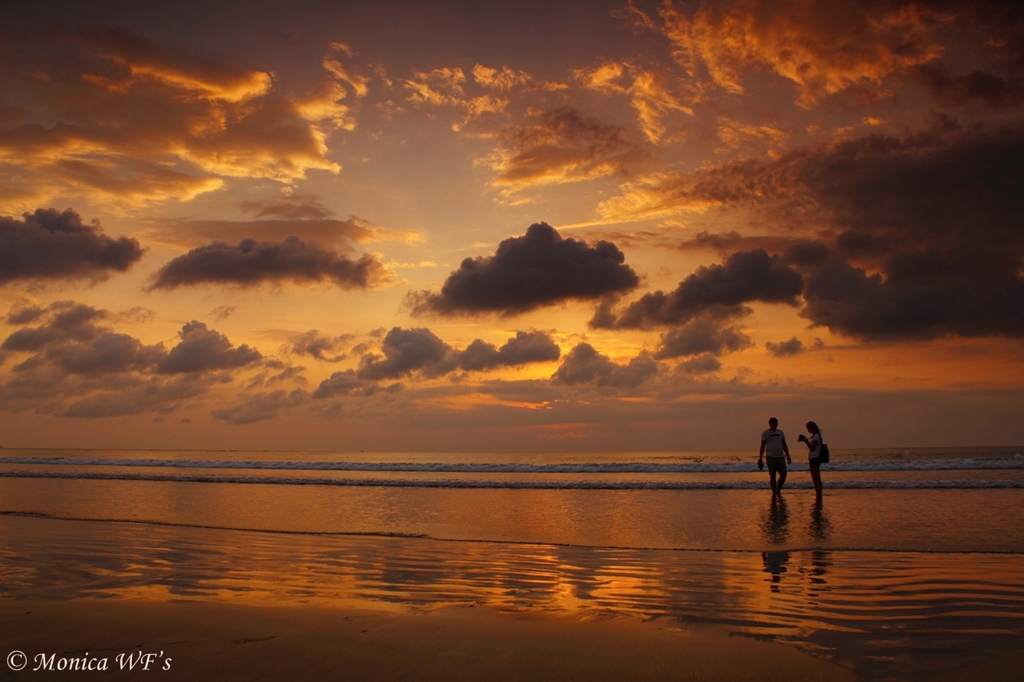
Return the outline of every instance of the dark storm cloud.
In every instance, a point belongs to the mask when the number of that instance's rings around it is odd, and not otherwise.
[[[324,379],[313,394],[313,398],[318,399],[322,399],[342,395],[346,395],[365,385],[352,369],[342,371],[333,373],[328,379]]]
[[[320,360],[330,362],[339,362],[347,356],[341,351],[355,336],[351,334],[345,334],[334,336],[325,335],[317,330],[312,330],[293,338],[288,352],[299,355],[308,355]]]
[[[337,372],[322,383],[314,397],[321,397],[350,392],[360,386],[359,381],[375,381],[400,378],[416,373],[429,377],[439,377],[459,370],[476,372],[557,360],[561,351],[550,335],[541,331],[519,332],[499,347],[476,338],[463,350],[457,350],[445,342],[427,328],[406,329],[394,327],[385,335],[381,345],[381,354],[369,353],[362,357],[358,371]]]
[[[89,342],[104,332],[97,324],[98,321],[106,319],[109,313],[89,306],[68,301],[63,301],[51,305],[44,309],[36,307],[23,308],[9,315],[8,322],[13,323],[32,321],[49,314],[50,318],[46,323],[37,327],[23,327],[6,338],[0,347],[7,351],[35,351],[55,342],[68,341]]]
[[[467,370],[479,370],[488,369],[498,365],[500,361],[500,354],[498,349],[495,345],[476,339],[469,345],[461,355],[460,360],[460,367]]]
[[[171,289],[179,286],[213,283],[236,284],[242,286],[257,286],[266,282],[290,281],[301,284],[330,282],[343,288],[367,288],[387,277],[387,271],[376,259],[366,254],[356,261],[332,251],[292,236],[281,242],[258,242],[252,239],[245,239],[236,246],[218,242],[197,248],[169,262],[157,273],[150,289]]]
[[[969,102],[979,102],[996,109],[1004,109],[1021,101],[1021,84],[982,70],[975,70],[965,75],[953,75],[943,63],[933,63],[919,66],[916,72],[918,78],[939,101],[957,104]]]
[[[35,327],[24,327],[11,334],[0,346],[4,351],[37,353],[15,369],[30,369],[49,361],[71,374],[102,374],[134,371],[154,367],[161,373],[181,373],[238,368],[252,364],[262,358],[259,352],[245,345],[235,348],[223,334],[207,328],[205,324],[193,321],[183,326],[179,334],[180,342],[168,352],[161,344],[147,346],[132,336],[115,332],[103,323],[113,317],[109,312],[69,301],[54,303],[44,309],[32,309],[32,317],[47,316],[45,323]]]
[[[961,23],[971,22],[981,34],[978,47],[973,50],[975,56],[982,56],[987,52],[990,59],[983,66],[965,73],[955,73],[949,64],[938,61],[918,66],[914,71],[918,79],[943,104],[979,103],[1000,110],[1020,104],[1024,93],[1024,17],[1017,2],[975,1],[946,3],[945,11],[955,13]]]
[[[527,332],[520,331],[499,348],[479,339],[474,340],[458,357],[460,368],[470,371],[479,371],[503,367],[510,367],[539,362],[546,362],[558,360],[560,356],[560,348],[549,335],[541,331]]]
[[[743,304],[756,300],[798,305],[803,297],[802,315],[813,323],[854,338],[888,340],[959,336],[1024,335],[1024,277],[1024,232],[1020,228],[1024,207],[1024,130],[1020,126],[995,129],[964,128],[942,118],[931,130],[901,137],[875,135],[819,147],[796,149],[775,160],[747,160],[661,179],[659,187],[647,187],[652,201],[674,201],[679,207],[702,201],[752,213],[761,229],[767,227],[791,241],[779,260],[765,251],[744,251],[730,256],[725,265],[706,268],[686,279],[675,292],[647,294],[617,315],[606,304],[592,322],[596,326],[634,327],[680,324],[700,310],[724,318],[742,313]],[[738,257],[771,261],[775,284],[741,285],[764,268],[728,266]],[[727,280],[734,274],[736,286],[713,286],[717,279]]]
[[[8,380],[0,385],[0,408],[12,411],[32,409],[39,413],[78,418],[96,418],[140,414],[151,411],[166,413],[209,391],[214,384],[230,381],[232,373],[258,363],[262,357],[259,352],[245,345],[235,348],[225,336],[197,322],[186,324],[179,333],[180,342],[168,352],[162,343],[146,345],[133,336],[115,331],[107,324],[112,321],[138,319],[137,310],[116,314],[64,300],[43,308],[28,306],[15,311],[10,317],[41,322],[35,327],[24,327],[8,337],[2,346],[9,355],[31,354],[13,367]]]
[[[524,236],[510,238],[501,242],[493,256],[465,259],[457,270],[450,274],[439,293],[423,291],[410,293],[408,300],[414,314],[435,313],[449,315],[495,312],[511,315],[570,300],[591,300],[631,290],[639,284],[639,278],[630,266],[624,264],[624,254],[612,243],[603,240],[592,246],[571,238],[565,239],[546,223],[532,224]]]
[[[224,334],[207,328],[205,324],[193,321],[183,326],[179,334],[180,342],[168,352],[161,344],[146,346],[137,339],[126,334],[116,332],[98,323],[111,317],[110,313],[73,302],[61,302],[50,306],[42,313],[50,316],[45,324],[35,327],[25,327],[8,336],[0,346],[4,351],[37,353],[15,368],[22,371],[50,362],[70,374],[109,374],[154,368],[161,373],[185,373],[240,368],[254,363],[263,358],[258,351],[245,345],[235,348]]]
[[[774,357],[787,357],[803,353],[806,349],[803,343],[798,338],[794,337],[784,342],[767,342],[765,345],[769,354]]]
[[[796,306],[802,286],[802,274],[781,261],[778,255],[771,256],[763,249],[733,253],[722,265],[703,266],[682,281],[674,291],[667,293],[660,291],[647,294],[629,305],[615,318],[606,310],[601,310],[591,323],[594,327],[639,328],[685,324],[698,316],[709,315],[720,318],[736,317],[745,313],[745,304],[753,302],[780,303]]]
[[[715,356],[728,352],[737,351],[752,345],[751,339],[735,327],[723,325],[720,320],[709,318],[701,318],[692,321],[682,327],[671,330],[662,336],[660,347],[654,357],[660,359],[673,358],[703,354]]]
[[[1016,267],[1001,254],[944,253],[930,249],[921,251],[893,253],[887,260],[881,273],[870,273],[836,255],[825,263],[808,268],[804,294],[806,304],[801,314],[814,323],[852,337],[879,340],[935,338],[951,334],[966,337],[1024,335],[1024,318],[1019,311],[1024,310],[1024,281]]]
[[[716,372],[721,369],[721,363],[713,354],[703,354],[680,363],[676,367],[675,371],[684,375],[691,375],[708,374]]]
[[[1024,282],[1021,275],[1024,241],[1019,218],[1024,214],[1024,131],[1010,129],[974,135],[955,130],[944,134],[934,133],[904,140],[880,137],[857,141],[806,157],[800,176],[834,223],[846,228],[835,240],[834,249],[827,244],[794,245],[786,253],[786,259],[805,272],[804,317],[848,336],[870,339],[927,338],[952,334],[967,337],[1024,334]]]
[[[632,359],[625,365],[613,362],[609,357],[600,353],[589,344],[580,343],[567,353],[562,364],[551,377],[554,383],[569,385],[592,384],[602,387],[635,388],[657,374],[658,370],[658,363],[648,355],[643,353]]]
[[[21,220],[11,217],[0,217],[0,284],[27,279],[104,278],[114,271],[124,272],[142,256],[143,250],[136,240],[124,237],[114,239],[102,234],[98,223],[83,225],[80,215],[71,209],[60,212],[54,209],[38,209],[33,213],[24,213]]]
[[[455,365],[451,347],[429,330],[425,328],[404,329],[395,327],[388,332],[382,343],[383,357],[375,354],[363,356],[358,373],[359,379],[377,380],[402,377],[427,367],[453,369]]]
[[[31,304],[22,303],[11,308],[5,320],[8,325],[20,325],[35,321],[40,317],[44,315],[47,309]]]
[[[126,334],[106,331],[95,338],[85,343],[59,344],[47,348],[46,357],[67,372],[71,374],[92,375],[100,375],[141,370],[151,367],[166,355],[163,347],[158,345],[146,346],[137,339]]]
[[[903,139],[877,136],[852,141],[822,150],[805,150],[789,160],[794,181],[808,190],[812,199],[839,228],[890,241],[879,244],[880,248],[967,248],[969,252],[1011,246],[1019,257],[1022,240],[1018,220],[1024,204],[1024,194],[1019,191],[1024,184],[1024,129],[1008,129],[977,135],[957,131],[935,131]]]
[[[179,332],[180,342],[169,351],[157,364],[157,371],[166,374],[189,373],[235,369],[251,365],[261,360],[262,356],[259,351],[246,345],[234,347],[225,335],[209,328],[203,323],[193,320],[183,326]]]

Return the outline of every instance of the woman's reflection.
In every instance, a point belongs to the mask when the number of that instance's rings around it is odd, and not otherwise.
[[[830,524],[829,517],[823,506],[822,502],[819,500],[812,506],[809,527],[809,535],[811,539],[819,543],[826,541],[830,533]]]

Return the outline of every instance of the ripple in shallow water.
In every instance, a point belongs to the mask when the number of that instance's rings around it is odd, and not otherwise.
[[[435,540],[431,539],[251,532],[120,523],[6,517],[0,517],[0,594],[5,598],[61,599],[111,597],[242,601],[282,604],[387,606],[416,609],[456,604],[478,604],[501,610],[623,614],[644,618],[673,618],[685,624],[722,624],[737,634],[777,639],[855,668],[861,678],[885,678],[897,672],[942,670],[949,662],[982,661],[994,651],[1018,647],[1024,632],[1024,556],[1016,554],[808,550],[752,552],[659,550]]]

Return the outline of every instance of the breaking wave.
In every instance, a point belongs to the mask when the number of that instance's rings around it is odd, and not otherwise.
[[[698,462],[676,463],[624,462],[559,463],[541,464],[500,462],[490,463],[415,462],[378,462],[243,460],[198,460],[194,459],[42,457],[1,457],[0,464],[90,467],[136,467],[192,469],[276,470],[299,471],[441,473],[474,474],[631,474],[720,473],[746,473],[758,471],[752,457],[749,462]],[[992,459],[872,460],[834,461],[826,466],[828,471],[847,472],[994,470],[1024,470],[1024,457],[1018,455],[1013,458]],[[792,467],[798,469],[806,466],[796,458]]]

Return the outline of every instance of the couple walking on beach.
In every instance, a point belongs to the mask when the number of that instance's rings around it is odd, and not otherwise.
[[[778,420],[773,417],[769,419],[769,429],[762,433],[758,464],[758,469],[763,469],[765,457],[767,461],[773,498],[781,498],[781,491],[787,476],[786,463],[792,463],[784,432],[778,429]],[[808,463],[818,502],[822,500],[822,484],[820,474],[822,439],[821,431],[815,422],[811,421],[805,425],[811,437],[801,434],[797,439],[808,446]]]

